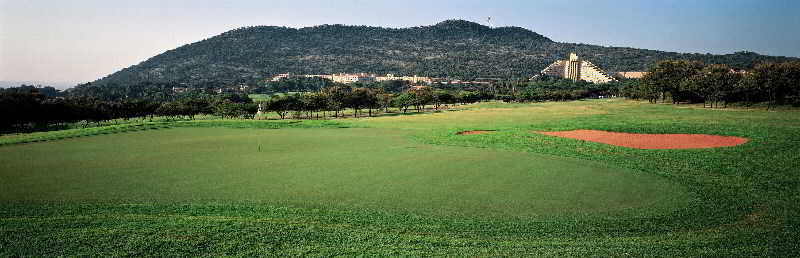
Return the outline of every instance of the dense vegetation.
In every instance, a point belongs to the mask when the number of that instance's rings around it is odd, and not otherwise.
[[[63,129],[70,123],[79,123],[87,127],[90,122],[96,122],[117,119],[128,119],[137,117],[170,116],[182,116],[191,117],[201,114],[212,114],[224,117],[239,117],[256,112],[257,108],[256,104],[246,96],[231,94],[208,95],[204,94],[187,95],[168,101],[159,101],[141,98],[129,98],[117,100],[106,100],[89,97],[66,97],[60,96],[59,92],[52,93],[49,87],[40,88],[23,86],[19,88],[0,89],[0,133],[13,132],[24,132],[44,130]]]
[[[742,103],[749,104],[765,102],[769,105],[789,105],[800,106],[800,61],[777,63],[766,62],[757,65],[752,69],[746,72],[736,72],[729,66],[722,64],[704,64],[700,62],[692,61],[669,60],[658,63],[640,82],[632,84],[626,84],[619,90],[629,97],[648,100],[654,103],[660,100],[669,100],[675,103],[703,103],[713,107],[721,103],[726,106],[730,103]]]
[[[172,87],[186,87],[202,89],[216,89],[241,85],[259,85],[272,75],[288,72],[299,74],[326,74],[350,72],[388,73],[462,79],[467,80],[480,77],[514,79],[531,77],[556,60],[562,59],[570,52],[575,52],[608,71],[644,71],[659,61],[667,59],[693,60],[717,64],[725,64],[738,69],[749,69],[761,61],[785,61],[793,58],[765,56],[750,52],[740,52],[726,55],[686,54],[620,47],[605,47],[592,45],[555,42],[541,35],[523,28],[511,27],[492,28],[461,20],[449,20],[435,25],[400,29],[360,26],[324,25],[299,29],[269,26],[246,27],[226,32],[214,37],[171,50],[94,82],[76,87],[72,94],[87,95],[102,93],[107,95],[132,96],[149,91],[163,92]]]
[[[367,116],[372,116],[374,111],[379,110],[384,113],[391,107],[397,108],[397,112],[406,113],[411,108],[418,112],[424,111],[424,106],[431,105],[437,110],[445,105],[473,103],[493,99],[494,95],[485,91],[460,91],[444,90],[427,87],[390,93],[385,92],[383,86],[394,87],[395,82],[369,85],[333,85],[313,91],[296,92],[292,94],[272,94],[267,98],[256,102],[247,96],[239,94],[212,94],[189,93],[166,101],[138,98],[128,98],[116,100],[105,100],[88,97],[49,97],[39,93],[36,88],[24,91],[16,88],[0,93],[0,132],[23,132],[40,130],[63,129],[65,124],[80,122],[84,124],[108,120],[160,116],[193,118],[198,115],[205,114],[228,118],[245,118],[252,119],[261,106],[261,112],[275,112],[282,119],[291,114],[293,118],[317,118],[340,117],[344,110],[350,109],[355,117],[364,116],[361,111],[367,109]],[[306,85],[299,88],[312,87]]]

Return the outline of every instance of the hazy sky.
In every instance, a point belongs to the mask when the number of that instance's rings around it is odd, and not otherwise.
[[[274,25],[300,27],[322,24],[350,24],[395,27],[430,25],[443,20],[456,18],[485,23],[485,18],[491,16],[495,26],[518,26],[530,29],[560,42],[573,42],[685,52],[724,53],[747,50],[769,55],[800,56],[800,0],[549,0],[487,1],[455,0],[451,1],[419,0],[373,1],[361,0],[316,1],[308,0],[262,0],[240,1],[198,0],[51,0],[0,0],[0,81],[89,82],[168,50],[242,26],[259,25]]]

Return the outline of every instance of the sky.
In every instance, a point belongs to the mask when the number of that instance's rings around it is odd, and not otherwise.
[[[559,42],[584,43],[606,46],[619,46],[682,52],[723,54],[746,50],[771,55],[800,57],[800,0],[505,0],[487,1],[465,0],[398,0],[392,1],[370,0],[242,0],[238,1],[198,0],[0,0],[0,81],[31,81],[61,85],[72,85],[95,80],[169,50],[243,26],[266,25],[301,27],[325,24],[340,24],[391,27],[405,27],[431,25],[447,19],[462,19],[486,24],[486,18],[491,17],[494,26],[518,26],[537,32]]]

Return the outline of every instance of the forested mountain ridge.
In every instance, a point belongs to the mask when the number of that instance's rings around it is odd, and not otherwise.
[[[239,84],[254,85],[278,73],[319,74],[362,72],[382,74],[388,73],[464,79],[484,77],[515,78],[533,76],[554,61],[563,58],[570,52],[575,52],[607,71],[642,71],[663,59],[684,59],[726,64],[739,69],[747,69],[762,61],[784,61],[797,58],[764,56],[751,52],[740,52],[725,55],[689,54],[620,47],[606,47],[593,45],[555,42],[544,36],[521,27],[508,27],[492,28],[463,20],[449,20],[430,26],[403,28],[389,28],[362,26],[324,25],[296,29],[284,27],[258,26],[235,29],[210,38],[173,49],[86,85],[81,85],[74,90],[81,91],[100,86],[125,86],[158,83],[178,84],[197,87],[220,87]]]

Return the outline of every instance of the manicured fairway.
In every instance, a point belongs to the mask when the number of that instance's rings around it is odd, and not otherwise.
[[[176,128],[100,136],[43,143],[0,147],[0,200],[117,201],[259,201],[304,206],[330,206],[342,208],[385,208],[421,212],[448,214],[523,216],[616,211],[631,208],[660,208],[676,206],[687,197],[682,188],[654,175],[606,166],[593,162],[529,153],[475,148],[428,145],[411,142],[404,131],[385,129],[279,129]]]
[[[759,256],[800,257],[800,112],[732,109],[705,109],[700,106],[655,104],[617,99],[602,100],[517,104],[494,102],[460,106],[453,110],[423,114],[399,114],[360,119],[308,120],[249,120],[139,121],[92,128],[0,136],[0,256],[358,256],[682,256]],[[596,130],[644,134],[707,134],[748,138],[748,143],[722,148],[688,149],[637,149],[539,134],[535,131]],[[489,130],[487,134],[459,135],[470,130]]]

